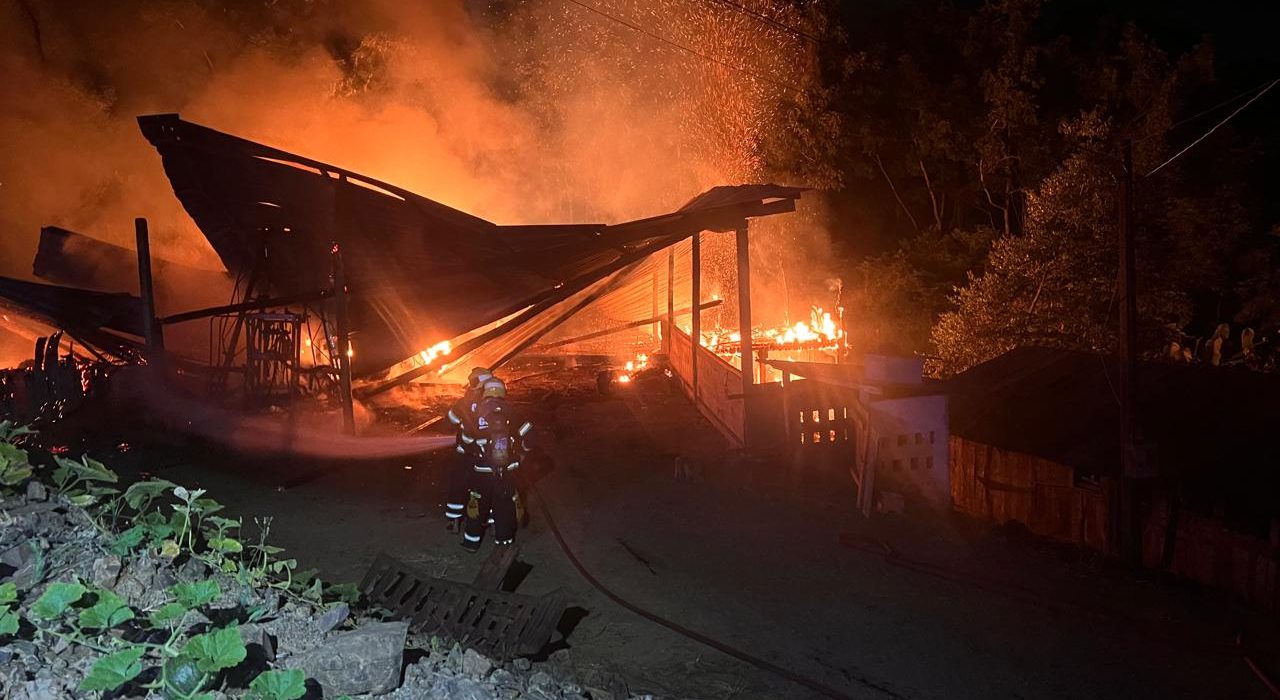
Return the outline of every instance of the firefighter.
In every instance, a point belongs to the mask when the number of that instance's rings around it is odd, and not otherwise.
[[[506,397],[506,385],[494,377],[483,384],[482,398],[476,409],[477,434],[475,443],[479,457],[474,466],[473,488],[466,512],[466,524],[462,545],[471,552],[478,551],[486,525],[494,527],[493,538],[497,545],[509,545],[513,543],[522,508],[516,486],[515,475],[525,454],[524,439],[532,428],[531,424],[522,420]]]
[[[475,414],[480,401],[484,383],[493,378],[493,373],[488,368],[476,367],[470,371],[467,387],[463,395],[449,410],[448,419],[455,426],[457,458],[450,467],[448,490],[446,496],[445,513],[448,531],[460,534],[463,528],[463,519],[477,453],[475,443],[477,431],[475,424]]]

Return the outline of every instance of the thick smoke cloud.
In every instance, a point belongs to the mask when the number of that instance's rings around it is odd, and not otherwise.
[[[221,264],[177,203],[156,155],[135,127],[137,114],[178,111],[187,119],[363,172],[500,223],[622,220],[662,213],[712,185],[767,180],[798,182],[805,177],[761,155],[786,149],[785,117],[796,99],[783,85],[803,84],[814,71],[809,46],[715,3],[601,0],[598,7],[746,69],[737,71],[671,48],[561,0],[503,2],[356,0],[169,0],[92,3],[70,0],[0,0],[0,72],[8,81],[0,115],[0,274],[27,277],[40,225],[55,224],[130,247],[134,216],[150,218],[157,255],[214,269]],[[807,226],[801,242],[793,229],[757,243],[757,254],[792,256],[791,269],[806,268],[814,226]],[[788,4],[762,8],[793,24],[815,18]]]

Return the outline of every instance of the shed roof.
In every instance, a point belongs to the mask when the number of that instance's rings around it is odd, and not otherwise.
[[[349,170],[260,144],[165,114],[138,118],[145,137],[156,147],[177,196],[230,272],[247,275],[269,249],[268,292],[281,295],[310,293],[328,287],[330,247],[337,241],[342,252],[352,301],[352,327],[356,339],[355,372],[360,375],[380,370],[421,350],[424,342],[456,337],[533,306],[561,300],[615,273],[639,255],[656,251],[698,231],[731,229],[751,217],[791,211],[802,190],[768,184],[715,188],[695,198],[675,213],[615,225],[589,224],[501,226],[382,181]]]
[[[951,433],[971,440],[1048,459],[1094,475],[1119,473],[1119,366],[1114,358],[1084,352],[1038,347],[1020,347],[968,370],[946,383],[951,395]],[[1195,366],[1167,363],[1142,363],[1137,373],[1137,421],[1145,443],[1153,447],[1162,472],[1218,477],[1255,468],[1272,472],[1280,451],[1274,438],[1275,426],[1280,424],[1280,377],[1239,368]]]

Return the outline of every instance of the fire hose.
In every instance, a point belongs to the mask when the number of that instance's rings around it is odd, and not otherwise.
[[[816,680],[789,670],[695,631],[632,603],[615,593],[590,573],[568,545],[547,505],[547,501],[538,490],[536,484],[530,483],[530,489],[536,494],[539,508],[560,548],[581,577],[594,588],[617,605],[647,620],[698,643],[834,700],[853,700],[849,696]],[[854,677],[859,684],[893,698],[905,697],[869,679]]]

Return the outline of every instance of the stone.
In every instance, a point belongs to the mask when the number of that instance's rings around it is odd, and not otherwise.
[[[196,581],[204,579],[207,575],[208,571],[208,567],[202,562],[193,558],[189,558],[177,569],[177,578],[181,581]]]
[[[8,580],[14,583],[19,590],[28,590],[36,583],[37,556],[38,546],[28,541],[0,553],[0,562],[14,569]]]
[[[276,652],[275,645],[270,634],[262,625],[255,623],[248,623],[238,627],[242,641],[245,645],[256,644],[260,646],[263,650],[266,660],[270,661],[274,661],[276,657]]]
[[[93,561],[91,579],[98,588],[110,589],[114,588],[121,572],[122,564],[120,557],[113,555],[107,555]]]
[[[329,609],[317,622],[317,628],[321,635],[326,634],[341,625],[348,617],[350,613],[349,606],[345,603],[339,603]]]
[[[284,659],[284,667],[301,669],[319,684],[325,698],[366,693],[378,694],[391,691],[399,685],[403,654],[409,623],[405,621],[369,624],[352,631],[340,633],[312,650]]]
[[[530,676],[527,686],[530,691],[538,691],[555,693],[558,689],[558,684],[551,675],[543,671],[539,671]]]
[[[590,700],[621,700],[622,696],[615,695],[610,690],[602,688],[592,687],[588,686],[585,690]]]
[[[483,678],[487,676],[494,666],[491,661],[479,653],[472,649],[467,649],[463,656],[462,663],[462,670],[467,675],[478,678]]]
[[[26,498],[28,502],[43,502],[48,500],[48,492],[45,486],[38,480],[33,479],[27,483],[26,494]]]
[[[513,667],[518,671],[525,672],[529,671],[532,667],[532,663],[529,659],[521,657],[513,660],[512,663]]]

